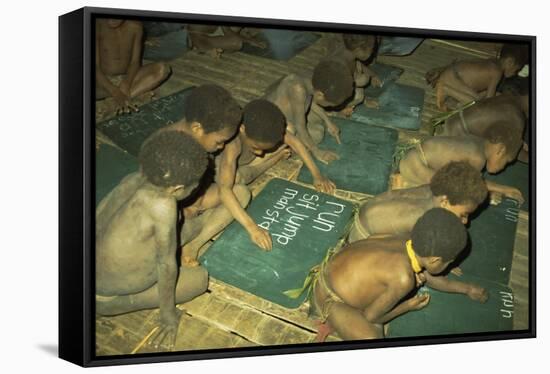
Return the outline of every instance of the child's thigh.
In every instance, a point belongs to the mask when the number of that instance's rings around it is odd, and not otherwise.
[[[383,338],[383,330],[382,325],[379,325],[368,322],[361,311],[343,303],[334,303],[331,308],[328,320],[331,326],[335,329],[342,339],[347,340],[355,340],[370,339]]]

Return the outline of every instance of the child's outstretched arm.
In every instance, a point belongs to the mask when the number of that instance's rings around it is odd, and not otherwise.
[[[220,188],[220,197],[223,203],[233,216],[247,231],[252,241],[261,248],[268,251],[272,249],[272,240],[269,232],[258,226],[243,208],[239,202],[233,191],[236,176],[237,160],[241,151],[241,144],[237,137],[235,140],[226,145],[224,150],[221,155],[220,163],[217,172],[217,178]]]
[[[451,280],[446,276],[433,276],[426,271],[422,274],[426,277],[426,285],[434,289],[445,292],[454,293],[458,293],[466,295],[471,299],[484,303],[488,300],[488,292],[483,288],[474,284],[467,283],[456,281]]]
[[[291,134],[287,131],[284,136],[284,142],[289,145],[296,154],[302,159],[304,163],[311,173],[313,178],[313,182],[316,189],[322,192],[331,194],[334,193],[335,188],[335,184],[327,178],[323,176],[314,161],[309,152],[305,146],[298,138]]]
[[[525,201],[521,191],[514,187],[509,186],[496,183],[492,181],[486,180],[487,190],[488,188],[489,192],[498,193],[510,198],[517,200],[521,205]]]
[[[311,104],[311,110],[321,118],[325,124],[330,135],[334,137],[339,145],[340,143],[341,145],[340,134],[340,130],[330,119],[326,113],[323,108],[313,102]]]
[[[390,284],[384,292],[372,302],[364,314],[365,318],[371,323],[382,324],[386,323],[399,316],[409,311],[421,309],[427,305],[429,301],[429,295],[418,295],[412,298],[400,302],[414,287],[414,281],[409,277],[402,277],[391,284]]]
[[[325,163],[328,163],[337,159],[338,159],[338,154],[328,150],[323,150],[317,147],[308,132],[306,125],[306,116],[305,107],[307,94],[305,88],[300,85],[296,85],[291,89],[291,93],[289,100],[292,104],[292,118],[287,118],[287,121],[293,125],[296,129],[298,137],[317,159]]]
[[[152,205],[149,213],[154,223],[154,238],[156,243],[157,253],[157,276],[158,296],[160,312],[160,326],[163,334],[170,338],[169,345],[174,346],[180,315],[175,305],[175,293],[178,270],[176,258],[177,242],[176,230],[177,214],[177,206],[175,200],[170,201],[169,200],[159,201]]]

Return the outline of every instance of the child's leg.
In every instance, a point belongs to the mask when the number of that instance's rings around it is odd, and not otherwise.
[[[384,337],[383,326],[370,323],[366,319],[361,311],[343,303],[334,303],[330,310],[328,321],[338,334],[343,340],[357,340],[382,338]]]
[[[146,309],[159,308],[157,283],[155,285],[140,293],[131,295],[118,296],[102,301],[107,298],[96,299],[96,312],[101,315],[116,315]],[[175,299],[177,304],[189,301],[205,292],[208,286],[208,274],[205,268],[201,267],[189,268],[180,267],[175,293]]]
[[[159,62],[157,63],[152,63],[141,67],[136,76],[132,84],[130,91],[130,97],[136,97],[146,92],[149,92],[157,87],[167,78],[171,71],[170,66],[164,63]]]
[[[197,34],[192,35],[192,42],[194,47],[203,52],[209,51],[215,49],[221,49],[226,52],[232,52],[239,51],[242,47],[242,40],[239,36],[235,35],[224,35],[212,36]]]
[[[309,134],[315,144],[319,144],[323,140],[325,131],[325,127],[322,118],[312,111],[309,111],[307,118],[307,122],[306,126]]]
[[[181,242],[183,246],[182,251],[182,264],[190,266],[198,266],[197,258],[200,248],[213,237],[224,229],[227,225],[233,221],[233,217],[231,213],[221,202],[219,195],[219,188],[213,190],[217,194],[214,198],[218,203],[215,207],[210,209],[197,217],[185,222],[182,232]],[[234,186],[233,191],[241,206],[246,207],[250,199],[251,195],[248,187],[238,184]],[[184,227],[189,224],[188,228]]]

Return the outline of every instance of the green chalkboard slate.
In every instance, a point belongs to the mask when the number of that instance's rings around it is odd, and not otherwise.
[[[457,277],[450,275],[451,279],[480,285],[489,292],[489,300],[483,304],[470,299],[467,295],[446,293],[434,290],[428,287],[422,287],[419,292],[424,293],[429,293],[431,297],[429,304],[423,309],[406,313],[390,322],[387,337],[403,337],[485,332],[508,331],[513,329],[514,296],[511,289],[504,285],[478,278],[465,276]]]
[[[101,201],[113,188],[117,186],[122,179],[127,175],[140,169],[137,159],[128,153],[110,145],[102,143],[96,151],[96,156],[95,160],[96,164],[96,208]]]
[[[293,57],[318,40],[320,36],[310,32],[299,31],[278,29],[265,29],[256,37],[266,44],[266,48],[261,48],[245,43],[240,52],[260,57],[283,61],[288,60]]]
[[[379,108],[368,108],[363,104],[357,106],[351,118],[359,122],[369,125],[376,125],[399,129],[414,130],[418,130],[421,125],[421,118],[424,102],[424,89],[391,82],[378,99]]]
[[[529,180],[529,165],[518,161],[515,161],[514,163],[507,166],[503,171],[498,174],[494,175],[485,172],[484,177],[488,180],[501,184],[511,186],[517,188],[522,192],[525,202],[521,205],[521,209],[529,211],[529,191],[530,187]]]
[[[125,114],[97,124],[96,127],[109,137],[113,142],[133,155],[137,157],[139,153],[142,143],[153,133],[160,128],[168,124],[176,122],[182,119],[183,108],[186,99],[193,88],[188,88],[171,95],[164,97],[147,104],[140,107],[140,111],[136,113]]]
[[[459,266],[465,274],[472,275],[508,285],[511,270],[517,223],[519,214],[518,203],[514,200],[505,198],[502,203],[496,206],[490,206],[480,211],[479,215],[471,220],[469,231],[471,245],[460,255],[464,260],[458,259]]]
[[[373,126],[366,126],[354,121],[336,117],[332,119],[341,131],[340,137],[342,144],[338,145],[333,137],[325,135],[325,138],[321,144],[322,148],[336,151],[339,155],[340,159],[327,164],[317,163],[321,173],[335,182],[337,188],[350,191],[366,193],[375,195],[387,191],[389,179],[392,168],[392,158],[398,136],[396,130]],[[297,180],[308,183],[314,182],[308,168],[302,167]]]
[[[398,67],[382,64],[376,63],[369,66],[370,69],[374,71],[381,82],[381,86],[377,87],[371,86],[373,85],[368,85],[364,90],[365,97],[374,99],[379,97],[385,92],[387,88],[401,76],[404,70]]]
[[[250,205],[246,210],[259,226],[269,230],[273,241],[273,249],[269,252],[265,252],[251,242],[247,233],[239,223],[233,222],[200,259],[212,277],[268,300],[288,308],[297,308],[305,299],[306,293],[296,299],[292,299],[283,294],[285,290],[300,288],[312,267],[320,263],[325,257],[329,249],[333,248],[344,234],[353,213],[354,207],[352,203],[313,190],[282,179],[272,179]]]

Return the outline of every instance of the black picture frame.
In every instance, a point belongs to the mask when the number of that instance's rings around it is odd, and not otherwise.
[[[129,19],[167,20],[185,23],[196,22],[334,32],[350,31],[363,32],[375,32],[381,35],[427,36],[434,38],[487,41],[506,41],[527,43],[530,48],[530,138],[536,140],[536,38],[532,36],[494,34],[343,24],[290,20],[281,20],[150,11],[85,7],[59,17],[59,245],[59,357],[82,366],[97,366],[282,354],[295,353],[452,343],[461,342],[532,338],[536,336],[536,174],[536,143],[531,139],[529,170],[530,177],[529,248],[529,328],[525,330],[476,334],[405,338],[376,341],[361,341],[262,347],[149,354],[95,357],[94,345],[94,230],[94,189],[95,183],[94,140],[95,102],[93,93],[95,89],[94,73],[94,21],[96,17],[121,17]]]

